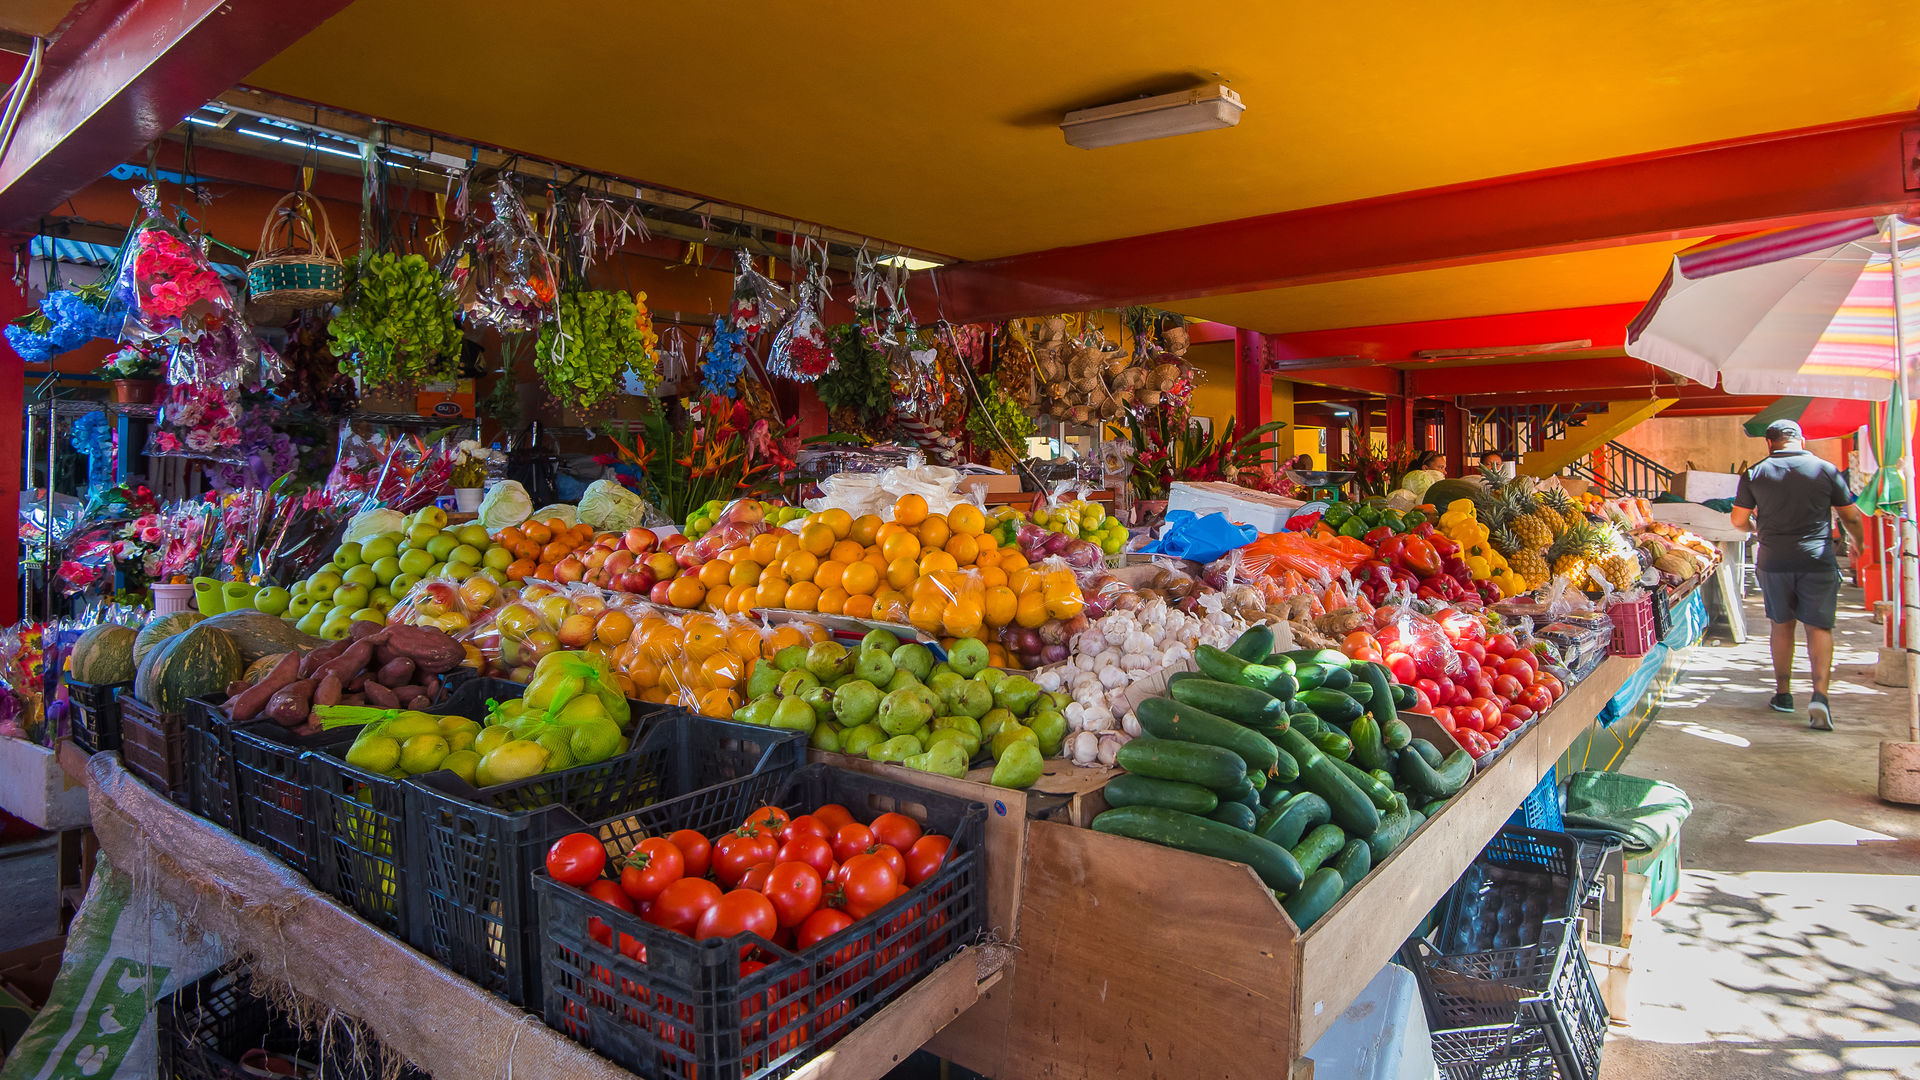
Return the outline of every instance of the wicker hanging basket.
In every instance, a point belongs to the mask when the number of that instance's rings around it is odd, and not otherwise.
[[[261,307],[289,311],[339,302],[343,295],[344,269],[323,203],[306,191],[293,191],[276,202],[264,224],[257,255],[246,267],[251,301]]]

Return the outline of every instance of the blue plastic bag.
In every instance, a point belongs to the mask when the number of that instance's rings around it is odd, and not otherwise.
[[[1159,539],[1143,547],[1141,551],[1188,559],[1203,563],[1210,563],[1236,548],[1253,542],[1260,535],[1254,526],[1235,524],[1222,513],[1215,512],[1202,517],[1186,510],[1174,510],[1167,513],[1165,526]]]

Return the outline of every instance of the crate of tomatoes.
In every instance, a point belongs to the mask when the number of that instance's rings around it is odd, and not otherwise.
[[[545,1019],[552,1026],[640,1076],[689,1080],[763,1080],[787,1075],[847,1034],[979,935],[984,905],[984,805],[876,777],[813,764],[795,772],[775,797],[743,818],[692,806],[666,816],[616,818],[559,840],[533,885],[540,906]]]

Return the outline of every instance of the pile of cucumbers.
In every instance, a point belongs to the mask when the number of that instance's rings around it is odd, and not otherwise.
[[[1337,649],[1270,653],[1275,638],[1267,627],[1256,625],[1225,650],[1203,645],[1194,650],[1198,671],[1173,675],[1166,696],[1146,699],[1135,710],[1144,734],[1119,749],[1117,764],[1126,771],[1110,780],[1103,792],[1110,808],[1090,823],[1100,831],[1246,863],[1271,887],[1299,928],[1307,929],[1472,777],[1474,761],[1461,749],[1446,755],[1412,734],[1395,710],[1413,704],[1411,688],[1395,685],[1383,664],[1351,660]]]

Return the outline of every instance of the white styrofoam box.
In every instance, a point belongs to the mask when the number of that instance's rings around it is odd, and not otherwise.
[[[1676,473],[1670,483],[1670,489],[1673,494],[1690,502],[1699,503],[1714,499],[1730,499],[1735,496],[1740,474],[1689,470]]]
[[[1356,1080],[1430,1080],[1436,1073],[1429,1030],[1416,979],[1409,970],[1389,962],[1304,1055],[1313,1061],[1315,1076],[1349,1078]]]
[[[1653,521],[1678,526],[1686,529],[1710,541],[1743,541],[1751,535],[1732,526],[1731,515],[1692,502],[1684,503],[1650,503],[1649,515]]]
[[[42,829],[54,831],[85,827],[90,823],[87,788],[83,785],[74,784],[60,766],[53,750],[18,739],[0,737],[0,807]]]
[[[1221,482],[1194,482],[1178,481],[1170,486],[1167,511],[1187,510],[1201,516],[1216,512],[1224,513],[1233,522],[1252,525],[1264,534],[1279,531],[1293,510],[1302,505],[1301,501],[1282,497]]]

